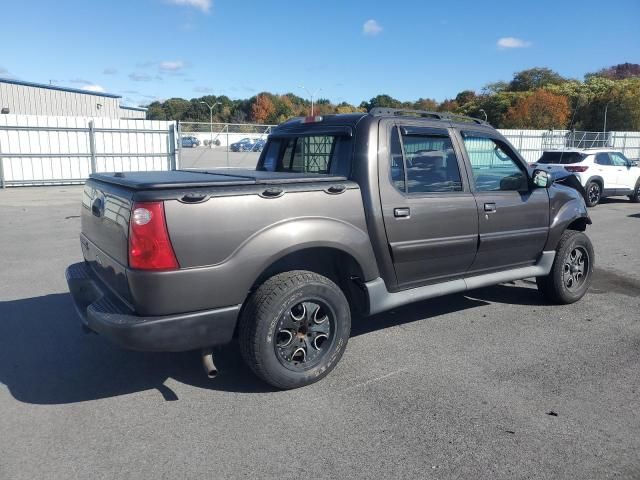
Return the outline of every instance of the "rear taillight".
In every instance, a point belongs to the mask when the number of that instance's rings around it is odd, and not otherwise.
[[[574,173],[578,173],[588,171],[586,170],[590,167],[586,166],[567,166],[563,167],[568,171]]]
[[[142,202],[134,204],[130,221],[129,236],[129,266],[136,269],[147,270],[170,270],[180,268],[170,241],[165,218],[163,202]]]

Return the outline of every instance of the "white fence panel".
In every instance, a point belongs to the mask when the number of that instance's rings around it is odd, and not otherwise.
[[[640,160],[640,132],[611,132],[611,146],[622,151],[629,159]]]
[[[177,165],[175,122],[126,119],[38,116],[16,115],[0,115],[0,186],[82,183],[92,172],[169,170]]]

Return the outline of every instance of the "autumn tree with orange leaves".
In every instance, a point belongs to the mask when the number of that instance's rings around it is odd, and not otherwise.
[[[571,114],[569,102],[566,96],[553,93],[543,89],[539,89],[530,94],[527,94],[519,98],[507,111],[504,120],[505,128],[551,129],[556,128],[565,128]]]
[[[275,107],[271,99],[266,95],[262,94],[257,96],[255,102],[251,108],[251,117],[254,122],[259,123],[267,123],[268,119],[275,114]]]

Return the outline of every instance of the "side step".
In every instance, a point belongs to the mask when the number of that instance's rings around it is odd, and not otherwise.
[[[461,279],[453,280],[437,284],[429,285],[391,293],[387,289],[381,277],[365,283],[369,298],[369,311],[371,315],[414,302],[451,294],[526,278],[544,276],[548,275],[552,267],[556,251],[543,252],[539,260],[535,265],[497,272]]]

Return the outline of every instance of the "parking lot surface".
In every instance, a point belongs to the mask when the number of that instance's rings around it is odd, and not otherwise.
[[[182,148],[180,151],[180,167],[186,169],[198,169],[228,167],[237,168],[255,168],[260,154],[259,152],[237,152],[227,151],[225,147],[210,148],[202,146],[194,148]]]
[[[256,379],[242,363],[235,344],[216,350],[215,357],[221,373],[215,381],[205,378],[197,353],[153,354],[122,351],[98,336],[82,334],[67,291],[63,269],[81,258],[78,236],[81,187],[47,187],[0,190],[0,479],[65,478],[401,478],[468,479],[561,478],[640,478],[640,205],[612,198],[590,211],[594,224],[588,231],[597,253],[594,284],[584,300],[569,306],[546,305],[531,281],[522,281],[419,303],[355,322],[347,352],[333,373],[320,383],[294,391],[275,391]]]

